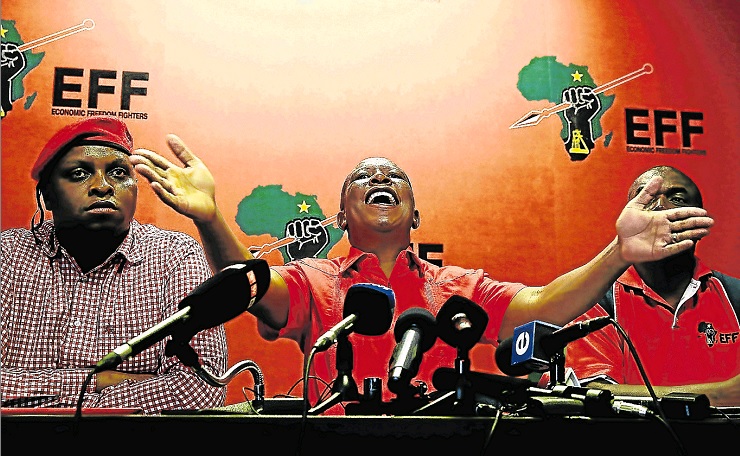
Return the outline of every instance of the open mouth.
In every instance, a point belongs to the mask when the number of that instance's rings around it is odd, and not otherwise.
[[[116,207],[114,203],[110,201],[97,201],[89,206],[87,209],[89,210],[104,209],[116,209]]]
[[[393,206],[398,205],[398,199],[394,194],[389,191],[383,190],[376,190],[378,191],[373,191],[368,194],[365,201],[366,204],[387,205],[391,205]]]

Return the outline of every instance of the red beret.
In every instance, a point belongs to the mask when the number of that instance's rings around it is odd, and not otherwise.
[[[43,170],[59,153],[67,150],[73,145],[102,145],[112,147],[128,154],[133,153],[133,139],[125,123],[117,118],[108,116],[98,116],[96,117],[89,117],[64,127],[54,134],[44,147],[32,168],[31,175],[33,179],[38,181]]]

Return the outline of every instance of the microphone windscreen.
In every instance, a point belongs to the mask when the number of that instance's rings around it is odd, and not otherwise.
[[[395,309],[395,295],[391,289],[383,286],[369,283],[359,283],[350,287],[345,298],[343,313],[345,318],[353,314],[357,316],[352,331],[358,334],[371,336],[384,334],[390,329]]]
[[[251,259],[246,261],[227,266],[197,287],[178,305],[180,309],[190,305],[189,317],[186,326],[196,332],[222,324],[238,316],[263,297],[269,288],[270,282],[270,269],[268,263],[262,259]]]
[[[480,340],[489,320],[488,316],[484,309],[470,299],[457,295],[453,295],[446,301],[440,309],[436,317],[438,333],[439,338],[448,344],[454,347],[464,349],[470,349]],[[469,327],[462,328],[458,328],[455,323],[455,317],[461,313],[471,323]]]
[[[436,340],[437,336],[436,325],[436,321],[432,313],[428,309],[417,307],[406,309],[399,317],[394,328],[394,334],[396,342],[400,342],[406,331],[413,327],[417,327],[421,333],[421,338],[419,344],[420,352],[425,352],[430,349]]]
[[[499,344],[495,351],[495,360],[498,367],[502,372],[510,376],[518,377],[526,375],[533,372],[523,364],[512,364],[513,338],[507,338]]]

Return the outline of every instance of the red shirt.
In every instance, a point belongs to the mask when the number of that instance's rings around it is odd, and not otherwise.
[[[652,385],[659,386],[682,385],[726,380],[740,373],[740,327],[737,316],[719,280],[711,275],[711,270],[697,259],[694,277],[675,313],[660,296],[647,286],[632,266],[613,285],[616,320],[630,338]],[[598,378],[620,384],[645,384],[628,346],[612,324],[568,345],[566,351],[566,366],[572,368],[582,384]],[[577,320],[607,315],[601,305],[597,305]]]
[[[379,336],[366,336],[354,333],[349,336],[354,357],[352,375],[362,395],[363,379],[370,377],[382,378],[383,400],[388,401],[396,396],[387,389],[389,360],[396,345],[393,329],[398,316],[411,307],[424,307],[435,316],[444,303],[453,295],[465,297],[480,305],[488,314],[489,320],[480,342],[496,345],[499,329],[504,312],[514,296],[525,285],[495,281],[482,270],[466,269],[454,266],[439,267],[421,259],[410,250],[400,252],[389,280],[385,276],[375,255],[351,247],[348,256],[332,259],[303,259],[273,268],[285,279],[290,292],[291,304],[287,324],[278,333],[259,322],[260,333],[267,339],[283,337],[292,339],[299,343],[304,354],[308,354],[318,338],[343,319],[344,298],[352,284],[371,283],[391,288],[395,295],[395,308],[391,329]],[[432,375],[439,366],[453,368],[458,350],[437,338],[435,344],[423,354],[418,374],[412,381],[421,380],[433,391]],[[329,349],[315,356],[310,367],[310,376],[317,376],[328,384],[337,377],[336,344]],[[309,397],[314,406],[327,384],[311,381],[309,385]]]

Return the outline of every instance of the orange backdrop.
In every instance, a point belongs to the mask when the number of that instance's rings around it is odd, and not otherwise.
[[[411,175],[423,223],[411,236],[415,244],[442,244],[442,262],[486,269],[494,278],[540,285],[592,258],[614,236],[614,222],[625,201],[628,186],[644,169],[657,164],[675,165],[693,177],[703,191],[705,204],[717,223],[711,236],[700,242],[697,254],[713,267],[739,277],[737,225],[739,221],[738,145],[739,15],[736,1],[670,2],[567,0],[478,1],[452,0],[351,1],[307,0],[259,1],[134,0],[123,2],[56,0],[53,10],[42,0],[3,1],[3,43],[16,32],[25,44],[50,35],[52,39],[24,52],[40,59],[15,88],[13,106],[2,119],[2,229],[28,225],[36,206],[30,168],[41,148],[55,130],[77,118],[55,104],[55,74],[63,68],[82,69],[83,77],[66,77],[66,83],[80,85],[80,90],[63,92],[63,98],[80,100],[81,109],[88,109],[92,70],[115,70],[116,77],[102,81],[114,87],[114,94],[99,93],[97,108],[126,116],[137,145],[170,155],[163,140],[167,133],[177,133],[206,162],[217,180],[219,205],[245,244],[258,245],[277,239],[268,235],[247,236],[235,222],[238,203],[257,186],[279,184],[285,192],[314,195],[326,215],[336,214],[341,183],[354,164],[368,155],[387,155]],[[524,113],[554,106],[553,100],[528,96],[524,86],[560,91],[548,78],[520,80],[536,61],[541,66],[550,57],[555,69],[578,69],[599,86],[651,64],[653,71],[606,91],[611,104],[600,118],[601,134],[587,158],[572,162],[561,139],[562,121],[554,114],[531,127],[509,128]],[[257,334],[253,316],[245,314],[227,323],[231,364],[242,359],[253,359],[264,372],[267,395],[285,394],[301,377],[301,354],[293,341],[264,342]],[[635,152],[629,141],[627,111],[646,110],[649,130],[640,134],[655,148],[659,137],[652,125],[655,111],[702,113],[701,132],[682,145],[680,121],[672,122],[677,131],[662,136],[669,151]],[[137,219],[198,236],[191,222],[165,207],[142,182]],[[121,107],[124,73],[146,74],[148,79],[131,83],[147,93],[133,96],[127,110]],[[493,350],[477,346],[473,352],[473,370],[495,372]],[[228,403],[244,400],[241,388],[252,384],[245,373],[228,386]],[[53,35],[88,20],[95,26],[56,40]],[[343,238],[328,254],[339,255],[348,247]],[[274,251],[268,259],[279,263],[283,258]]]

